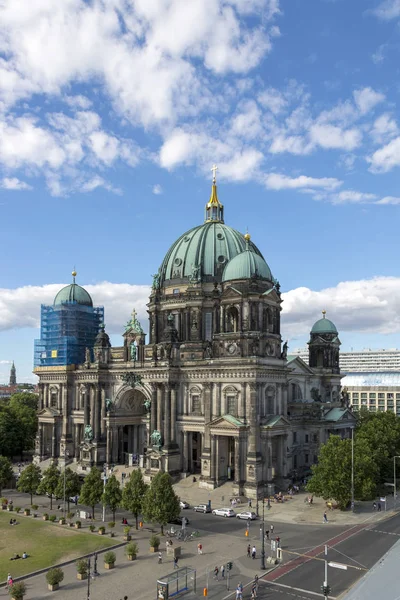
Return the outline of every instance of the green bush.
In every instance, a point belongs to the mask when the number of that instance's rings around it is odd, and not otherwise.
[[[91,524],[90,526],[89,524],[89,529],[92,533],[93,532],[95,531],[95,526]]]
[[[15,507],[15,510],[18,514],[21,510],[21,507]]]
[[[80,559],[76,561],[77,574],[78,573],[82,575],[86,575],[88,572],[88,560],[86,559]]]
[[[137,556],[138,552],[138,544],[135,542],[131,542],[126,545],[125,550],[126,554],[129,555]]]
[[[105,527],[103,526],[102,526],[98,528],[98,531],[103,533],[104,535],[105,531]]]
[[[114,564],[116,560],[116,555],[114,552],[110,551],[109,551],[104,554],[104,563],[107,564]]]
[[[125,535],[129,535],[129,534],[131,530],[131,526],[125,526],[124,529],[124,533]]]
[[[63,581],[64,577],[64,573],[62,569],[58,567],[54,567],[49,570],[46,574],[46,579],[48,584],[51,585],[56,585]]]
[[[150,538],[149,542],[150,546],[155,548],[159,547],[160,543],[160,539],[157,535],[153,534]]]
[[[49,519],[51,522],[55,522],[57,518],[57,516],[55,515],[51,515],[49,518]]]
[[[8,501],[7,498],[3,497],[0,498],[0,503],[3,505],[7,505]]]
[[[16,600],[23,600],[23,598],[26,593],[26,586],[25,584],[22,580],[21,582],[17,582],[12,585],[12,587],[10,587],[8,591],[10,595],[11,596]]]
[[[38,510],[38,505],[34,504],[32,504],[31,507],[33,510]]]

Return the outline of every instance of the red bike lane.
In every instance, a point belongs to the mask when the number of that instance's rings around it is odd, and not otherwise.
[[[261,578],[263,581],[270,582],[275,581],[291,572],[301,565],[305,564],[323,552],[325,545],[327,545],[332,548],[360,532],[368,526],[366,523],[362,525],[357,525],[350,528],[348,530],[329,539],[325,542],[316,546],[302,555],[294,558],[287,563],[283,564]]]

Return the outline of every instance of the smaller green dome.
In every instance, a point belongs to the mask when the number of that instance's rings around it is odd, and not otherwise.
[[[59,291],[55,297],[53,305],[56,306],[61,305],[67,303],[76,303],[80,305],[88,306],[92,307],[93,305],[92,299],[87,291],[76,283],[71,284],[66,286]]]
[[[316,322],[311,329],[311,333],[321,334],[324,333],[333,333],[337,334],[338,332],[336,327],[334,323],[325,317],[326,311],[322,311],[323,317]]]
[[[222,277],[223,282],[242,279],[250,279],[254,277],[265,280],[272,281],[272,275],[269,267],[263,257],[255,253],[247,243],[247,248],[242,252],[231,259],[225,267]]]

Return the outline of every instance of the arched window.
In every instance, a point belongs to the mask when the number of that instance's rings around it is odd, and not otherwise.
[[[271,415],[275,414],[275,390],[273,386],[268,386],[265,391],[266,409],[266,413],[267,415]]]
[[[228,395],[227,398],[227,414],[234,416],[236,416],[237,412],[236,404],[236,396],[232,395]]]
[[[239,328],[239,315],[238,311],[236,307],[231,307],[227,310],[226,315],[226,332],[237,332]]]
[[[202,415],[202,411],[201,390],[196,386],[197,387],[193,387],[190,391],[190,401],[191,413],[197,415]]]

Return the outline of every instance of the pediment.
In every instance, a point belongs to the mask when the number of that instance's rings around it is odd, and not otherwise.
[[[213,428],[218,429],[237,430],[246,427],[242,420],[241,420],[236,417],[227,414],[217,418],[210,423],[211,431]]]
[[[287,356],[287,365],[290,369],[292,374],[296,374],[296,373],[304,375],[314,375],[313,370],[298,356]]]
[[[275,288],[271,288],[267,290],[260,296],[264,297],[268,296],[268,299],[273,301],[277,303],[281,303],[282,301],[280,297],[276,291]]]
[[[267,422],[265,423],[263,427],[270,429],[286,427],[289,427],[290,425],[289,421],[284,416],[280,415],[276,415],[269,418]]]
[[[224,299],[236,298],[240,298],[242,297],[242,293],[238,290],[232,286],[230,286],[224,290],[221,296]]]
[[[46,407],[39,411],[38,414],[39,417],[47,417],[52,418],[60,416],[60,412],[58,409],[51,407]]]

